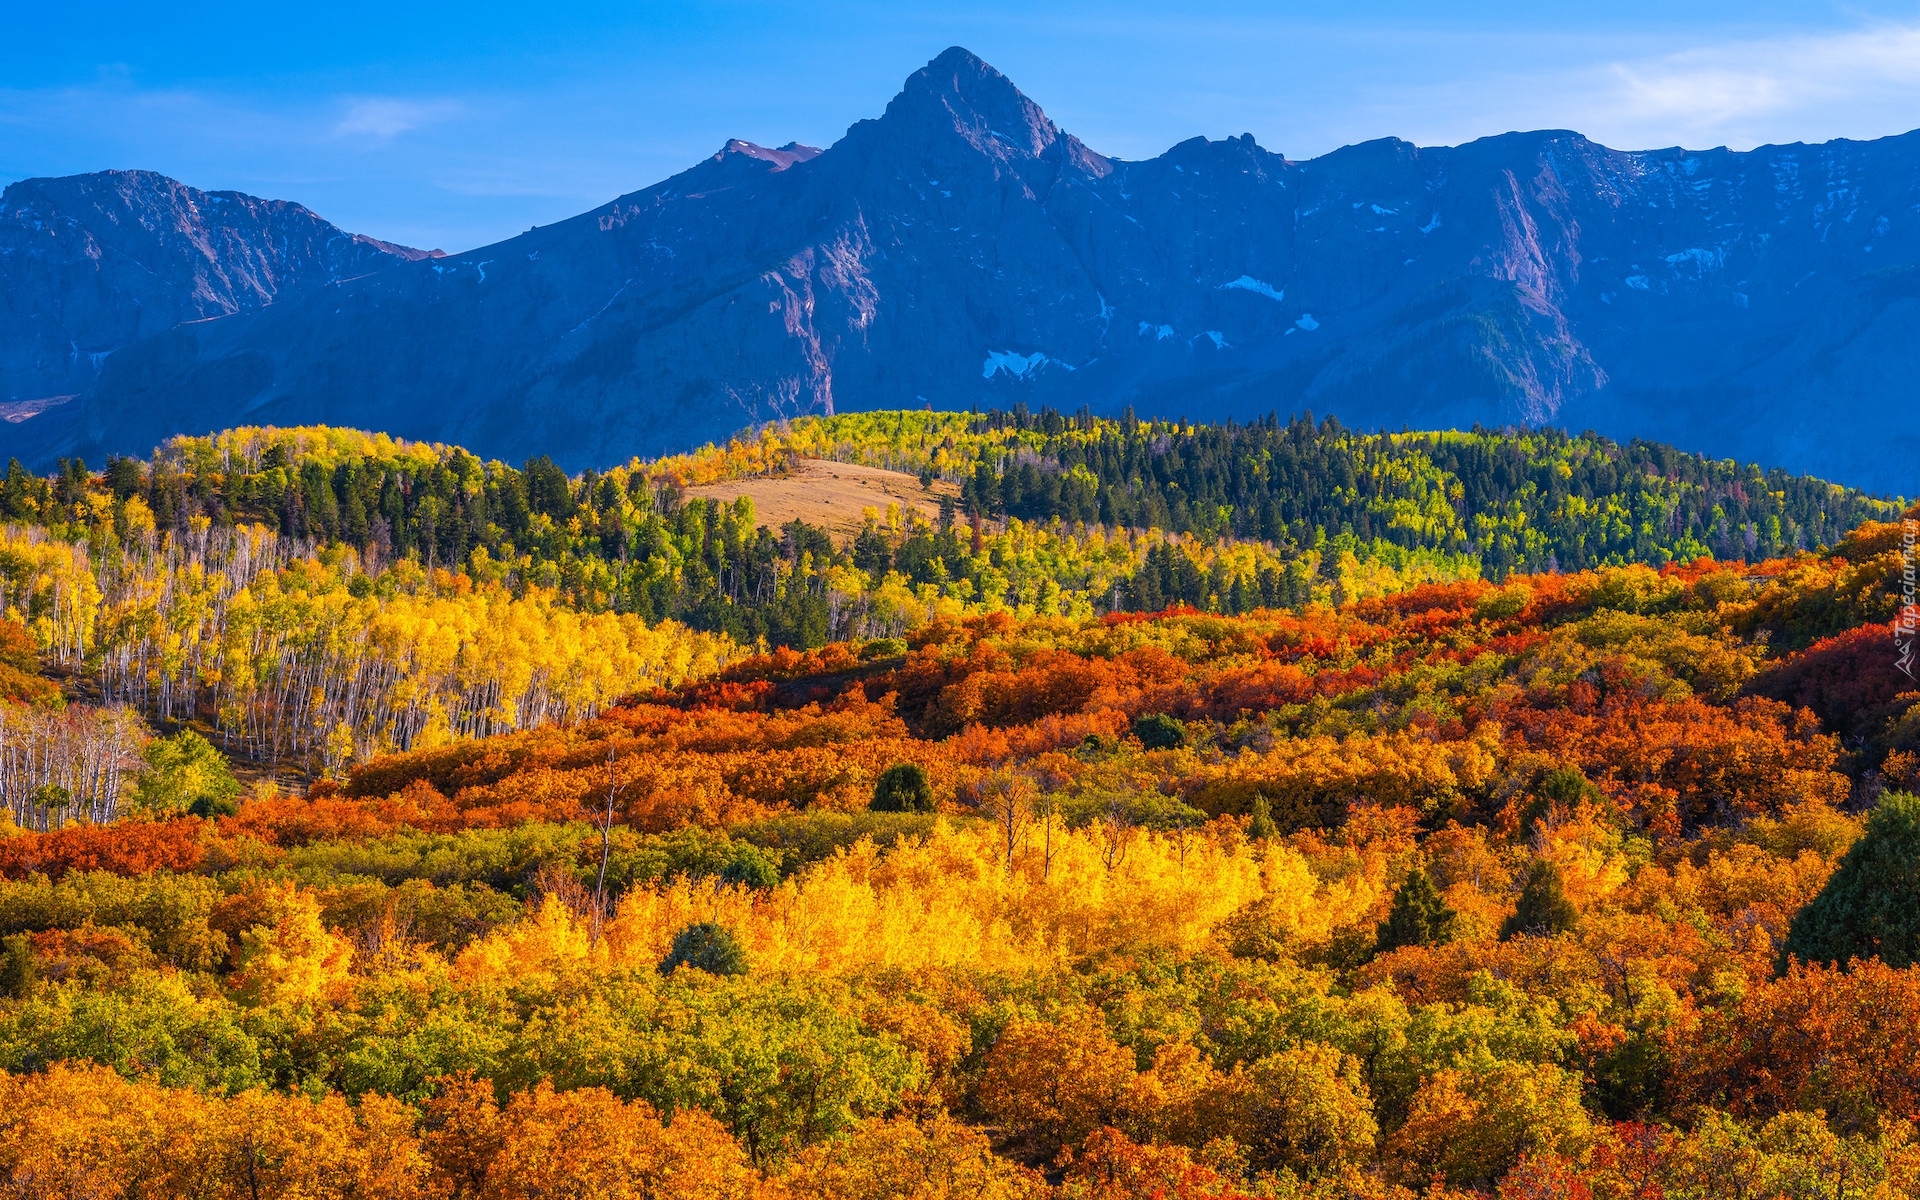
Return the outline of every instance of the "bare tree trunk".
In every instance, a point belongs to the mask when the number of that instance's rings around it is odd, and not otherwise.
[[[617,774],[618,752],[616,744],[610,736],[607,761],[608,778],[604,806],[597,815],[596,823],[601,834],[601,852],[594,896],[590,941],[596,946],[600,938],[606,907],[606,879],[610,858],[610,833],[617,809],[617,799],[621,789]]]
[[[1125,803],[1117,798],[1109,800],[1101,822],[1102,840],[1101,856],[1106,870],[1111,873],[1123,862],[1134,832],[1133,814]]]
[[[1052,843],[1052,832],[1057,812],[1057,805],[1052,795],[1044,795],[1034,805],[1043,825],[1042,836],[1042,874],[1043,882],[1047,882],[1050,878],[1051,863],[1054,856],[1054,849]]]
[[[1011,874],[1015,855],[1035,808],[1031,795],[1032,785],[1026,777],[1015,773],[1003,773],[986,784],[984,798],[987,814],[993,821],[1002,843],[1006,868]]]

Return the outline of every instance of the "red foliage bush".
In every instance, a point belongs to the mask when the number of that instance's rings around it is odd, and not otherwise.
[[[1749,684],[1750,693],[1812,710],[1829,731],[1864,739],[1879,733],[1888,719],[1920,697],[1900,698],[1917,690],[1914,682],[1899,670],[1891,627],[1877,624],[1857,628],[1819,642],[1771,665]]]
[[[0,839],[0,878],[17,879],[36,872],[55,878],[74,871],[102,870],[131,876],[159,869],[182,871],[194,869],[201,857],[200,839],[206,824],[195,817],[159,821],[122,821],[109,826],[77,825],[46,833],[27,833]]]

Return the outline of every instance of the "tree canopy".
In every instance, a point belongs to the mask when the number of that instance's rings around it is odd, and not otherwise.
[[[1886,792],[1867,817],[1864,834],[1847,853],[1820,893],[1794,916],[1785,947],[1786,954],[1808,961],[1844,965],[1852,959],[1877,958],[1890,966],[1905,967],[1920,963],[1920,798],[1910,793]]]

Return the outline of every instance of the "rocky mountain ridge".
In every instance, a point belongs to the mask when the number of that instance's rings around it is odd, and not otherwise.
[[[84,401],[0,432],[0,451],[46,460],[57,452],[140,452],[165,436],[241,423],[328,422],[462,444],[515,461],[542,452],[573,468],[681,448],[759,421],[837,409],[1014,404],[1221,418],[1308,409],[1366,427],[1557,424],[1802,470],[1882,491],[1912,493],[1920,423],[1905,383],[1920,372],[1920,136],[1731,152],[1615,151],[1564,130],[1514,134],[1432,149],[1386,138],[1296,162],[1241,138],[1187,141],[1148,161],[1107,159],[1063,131],[996,70],[956,47],[918,71],[885,110],[824,151],[733,143],[684,173],[574,218],[462,255],[396,264],[252,311],[181,326],[108,357]]]
[[[0,403],[34,403],[80,392],[92,383],[101,362],[113,351],[186,322],[258,310],[284,297],[431,254],[340,230],[299,204],[231,191],[205,192],[151,171],[108,171],[91,174],[17,181],[0,194]]]

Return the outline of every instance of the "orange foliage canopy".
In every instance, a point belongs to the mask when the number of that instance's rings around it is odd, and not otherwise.
[[[1851,964],[1846,970],[1794,963],[1781,978],[1756,984],[1735,1005],[1707,1014],[1696,1028],[1677,1028],[1672,1035],[1683,1044],[1674,1059],[1685,1068],[1674,1084],[1683,1103],[1723,1108],[1741,1115],[1764,1117],[1795,1110],[1823,1110],[1847,1125],[1870,1128],[1883,1121],[1920,1122],[1920,970],[1890,968],[1876,959]]]
[[[54,878],[75,871],[102,870],[133,876],[155,870],[189,871],[198,865],[201,855],[200,841],[204,823],[193,818],[158,821],[122,821],[110,826],[77,825],[46,833],[0,838],[0,878],[20,878],[37,872]]]

